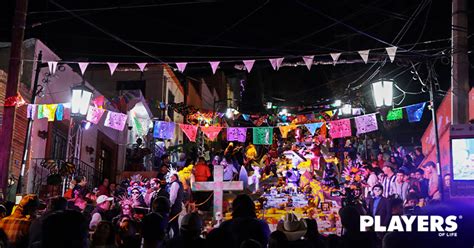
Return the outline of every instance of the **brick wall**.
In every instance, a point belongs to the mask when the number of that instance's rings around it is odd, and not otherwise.
[[[12,144],[10,164],[10,174],[14,176],[15,180],[17,178],[20,172],[24,146],[25,137],[28,123],[26,116],[26,109],[27,109],[26,105],[21,107],[17,108],[16,115],[15,125]],[[3,108],[5,97],[5,91],[7,79],[7,75],[4,71],[0,70],[0,119],[3,120]],[[27,102],[29,102],[30,95],[26,89],[23,84],[20,88],[20,94],[24,97]]]

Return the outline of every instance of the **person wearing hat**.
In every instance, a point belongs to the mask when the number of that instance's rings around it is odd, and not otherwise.
[[[40,206],[40,202],[38,197],[34,194],[28,194],[23,197],[20,202],[13,211],[11,215],[0,220],[0,229],[4,231],[8,238],[11,247],[27,247],[29,238],[29,231],[31,224],[32,220],[35,218],[36,212]]]
[[[277,228],[277,230],[283,232],[287,238],[288,242],[289,240],[289,245],[292,243],[299,243],[306,242],[302,239],[307,232],[307,228],[306,223],[303,219],[299,220],[297,216],[293,213],[287,213],[284,217],[284,219],[278,223]]]
[[[89,227],[93,231],[97,226],[100,221],[104,220],[108,220],[106,213],[110,208],[112,202],[114,198],[113,197],[109,197],[105,195],[102,195],[97,198],[96,203],[97,203],[96,207],[92,212],[92,218],[90,222]]]

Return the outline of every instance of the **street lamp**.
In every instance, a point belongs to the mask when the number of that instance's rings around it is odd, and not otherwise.
[[[71,110],[71,116],[76,117],[82,117],[86,115],[89,108],[90,102],[93,94],[92,90],[87,87],[84,82],[83,83],[79,85],[72,88]]]
[[[376,107],[388,106],[392,106],[393,98],[393,81],[389,80],[382,80],[372,83],[373,95]]]

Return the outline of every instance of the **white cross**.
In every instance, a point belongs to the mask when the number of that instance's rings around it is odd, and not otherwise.
[[[213,215],[215,218],[217,211],[222,213],[223,203],[223,191],[227,190],[230,191],[243,191],[243,181],[233,181],[223,182],[223,166],[219,165],[215,165],[213,173],[214,181],[212,182],[194,182],[191,186],[192,191],[214,191]]]

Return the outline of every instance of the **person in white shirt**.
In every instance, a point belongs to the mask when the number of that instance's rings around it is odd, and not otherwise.
[[[179,227],[178,216],[181,212],[183,209],[184,196],[184,192],[182,184],[180,182],[177,174],[172,174],[170,177],[170,190],[169,194],[170,198],[171,208],[170,216],[171,220],[169,223],[169,228],[173,230],[173,236],[177,235],[179,232]]]
[[[234,175],[238,173],[237,169],[234,166],[231,160],[227,158],[223,158],[220,164],[221,165],[223,166],[224,170],[223,180],[226,181],[232,181],[234,177]]]

